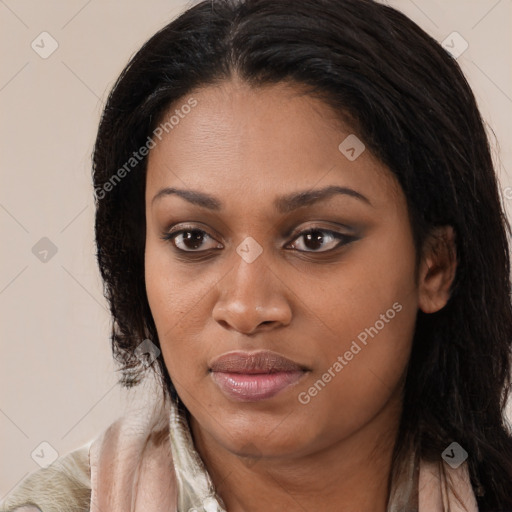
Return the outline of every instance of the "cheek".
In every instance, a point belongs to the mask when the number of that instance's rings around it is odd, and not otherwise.
[[[343,336],[339,343],[329,345],[330,353],[326,363],[320,368],[298,392],[297,398],[303,409],[303,417],[314,417],[320,425],[327,425],[324,429],[325,438],[330,440],[349,435],[376,416],[385,406],[396,392],[408,363],[415,322],[416,310],[413,305],[395,301],[394,308],[383,309],[384,320],[378,315],[370,315],[360,324],[364,326],[353,329],[353,336]]]
[[[351,298],[339,295],[338,315],[330,315],[329,332],[324,336],[315,335],[321,357],[307,381],[295,393],[297,407],[302,418],[315,418],[315,426],[321,429],[325,444],[355,432],[377,415],[396,393],[409,359],[416,317],[417,307],[407,292],[400,292],[400,287],[389,287],[377,294],[375,288],[368,290],[364,287],[359,290],[360,295],[353,294]]]
[[[313,281],[319,277],[322,283],[321,290],[313,295],[311,291],[315,289],[313,282],[303,284],[309,291],[304,297],[309,305],[315,310],[331,334],[326,341],[331,340],[330,350],[348,350],[351,340],[377,323],[380,338],[391,335],[387,345],[400,346],[404,337],[400,335],[402,329],[408,335],[415,321],[417,306],[417,287],[415,281],[415,250],[407,229],[398,225],[395,231],[384,230],[372,234],[350,249],[340,265],[330,272],[330,277],[322,276],[310,277]],[[394,303],[399,304],[393,308]]]
[[[417,294],[414,279],[414,249],[409,238],[387,235],[387,240],[376,237],[367,243],[357,254],[354,260],[348,260],[345,268],[340,270],[318,298],[317,308],[328,328],[328,335],[322,338],[322,359],[317,371],[299,391],[303,393],[299,401],[312,416],[324,417],[325,422],[330,424],[332,432],[356,429],[377,414],[395,392],[409,360],[417,313]]]
[[[214,280],[209,279],[200,271],[200,267],[196,266],[197,272],[185,267],[185,263],[178,262],[171,246],[171,242],[165,242],[157,240],[149,236],[146,242],[145,259],[145,276],[146,290],[150,307],[157,327],[165,333],[164,329],[177,328],[183,328],[187,319],[194,318],[194,311],[201,307],[201,299],[212,285]]]
[[[183,272],[183,264],[177,263],[170,247],[165,244],[161,247],[158,241],[154,242],[148,239],[145,254],[145,281],[148,300],[159,338],[162,354],[168,371],[174,381],[190,382],[204,370],[199,364],[198,354],[203,350],[200,345],[208,306],[208,296],[218,279],[198,270],[191,279],[191,271]]]

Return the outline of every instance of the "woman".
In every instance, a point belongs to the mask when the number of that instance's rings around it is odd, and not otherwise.
[[[32,503],[42,510],[247,511],[290,510],[425,511],[512,511],[512,437],[504,413],[510,387],[512,323],[507,236],[509,227],[503,212],[484,127],[472,93],[457,63],[434,40],[398,11],[368,0],[209,0],[192,7],[150,39],[125,68],[111,92],[100,125],[94,153],[97,256],[113,317],[112,341],[115,356],[123,363],[124,386],[137,385],[149,367],[161,377],[162,403],[120,419],[94,441],[26,479],[7,499],[1,511]]]

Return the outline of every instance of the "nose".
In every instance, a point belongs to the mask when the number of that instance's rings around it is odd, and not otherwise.
[[[233,268],[218,284],[220,292],[212,313],[214,320],[227,329],[232,329],[245,334],[251,334],[263,330],[270,330],[280,326],[286,326],[291,322],[292,314],[290,303],[290,290],[278,275],[276,270],[260,256],[254,261],[249,263],[240,258],[238,263]]]

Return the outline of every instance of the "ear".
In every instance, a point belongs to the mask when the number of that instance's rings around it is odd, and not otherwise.
[[[424,244],[422,257],[419,270],[418,284],[419,296],[418,304],[420,309],[425,313],[433,313],[442,309],[446,304],[450,297],[450,289],[455,277],[457,264],[457,259],[455,239],[455,233],[452,226],[441,226],[433,229]]]

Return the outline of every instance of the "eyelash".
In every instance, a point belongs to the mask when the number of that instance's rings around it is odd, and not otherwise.
[[[318,232],[330,235],[339,240],[339,243],[334,247],[330,249],[322,251],[308,250],[298,250],[298,252],[312,254],[318,254],[329,253],[338,249],[343,246],[348,244],[357,239],[357,237],[350,235],[345,235],[338,232],[323,228],[317,227],[314,227],[292,234],[294,241],[306,235],[313,233]],[[187,250],[181,249],[174,244],[174,240],[178,235],[189,232],[198,233],[205,235],[213,240],[216,240],[206,232],[193,226],[185,226],[180,229],[173,232],[164,232],[160,238],[166,241],[170,241],[173,248],[181,254],[185,253],[187,255],[204,253],[217,249],[195,250]]]

